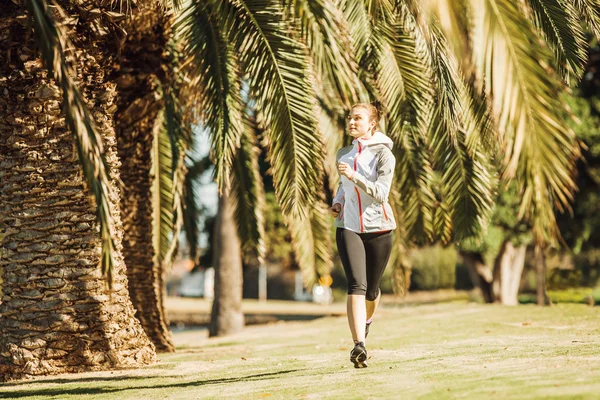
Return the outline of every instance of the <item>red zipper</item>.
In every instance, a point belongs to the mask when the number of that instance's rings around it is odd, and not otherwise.
[[[362,207],[360,193],[357,187],[355,185],[355,190],[357,194],[359,210],[359,214],[360,232],[364,232],[364,227],[362,213]],[[358,142],[358,153],[354,160],[354,170],[356,173],[357,169],[357,161],[358,157],[361,153],[362,149],[362,147],[359,141]]]
[[[387,221],[389,220],[387,215],[385,207],[385,203],[381,205],[383,206],[382,207],[385,220]]]

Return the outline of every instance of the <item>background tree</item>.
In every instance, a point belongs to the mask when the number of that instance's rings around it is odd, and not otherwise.
[[[494,209],[487,232],[482,240],[468,239],[459,244],[460,254],[472,280],[474,285],[480,289],[485,302],[499,302],[506,305],[518,305],[517,297],[521,281],[521,277],[525,263],[525,259],[527,247],[532,241],[531,226],[518,218],[519,198],[517,193],[516,184],[513,182],[500,190],[495,202]]]
[[[221,156],[216,175],[221,188],[226,181],[229,160],[239,136],[231,123],[230,113],[236,112],[231,80],[224,74],[214,75],[218,65],[239,66],[242,76],[248,71],[249,97],[256,96],[258,121],[270,129],[278,129],[281,125],[270,123],[269,106],[282,103],[267,97],[273,93],[312,93],[308,90],[286,90],[286,76],[278,73],[307,71],[300,52],[286,59],[300,62],[278,70],[276,61],[281,49],[291,50],[304,44],[316,51],[304,61],[323,73],[329,60],[335,59],[347,72],[359,65],[358,80],[349,73],[346,87],[333,77],[315,74],[319,78],[311,83],[317,98],[319,121],[325,149],[338,149],[343,142],[339,123],[348,99],[381,98],[387,108],[387,130],[396,143],[398,166],[394,205],[409,239],[395,247],[405,253],[411,242],[458,240],[481,235],[493,201],[493,171],[487,163],[502,149],[501,170],[503,183],[519,176],[520,216],[531,222],[538,247],[543,250],[545,243],[555,243],[558,236],[553,206],[567,209],[574,189],[573,167],[579,151],[573,132],[563,122],[564,111],[557,94],[565,88],[560,78],[571,81],[580,77],[585,53],[585,43],[581,41],[581,25],[583,21],[594,27],[599,17],[589,2],[544,13],[546,3],[528,2],[482,1],[480,7],[437,1],[421,4],[409,1],[379,2],[342,1],[338,3],[341,13],[322,11],[332,4],[325,2],[248,2],[210,2],[189,8],[187,21],[191,55],[195,52],[198,81],[203,88],[204,120],[219,130],[215,138]],[[315,246],[315,231],[310,214],[290,213],[286,190],[278,190],[277,171],[294,171],[280,163],[293,158],[273,156],[276,192],[295,236],[296,253],[307,257],[299,263],[304,268],[323,258],[312,248],[301,250],[302,245]],[[326,33],[331,26],[342,26],[339,36],[352,45],[354,58],[339,56]],[[268,18],[289,14],[286,39],[272,35],[275,25]],[[272,131],[267,131],[266,141],[274,155],[281,143],[299,143],[307,132],[299,130],[294,139],[273,141]],[[216,37],[242,49],[240,60],[230,57],[224,44],[220,53],[210,46],[220,43]],[[199,35],[192,27],[194,19],[214,28]],[[329,154],[323,169],[331,173],[333,153]],[[265,76],[281,78],[282,86],[275,86]],[[263,13],[259,16],[253,14],[260,4]],[[252,39],[241,43],[239,34]],[[326,221],[313,221],[322,229]],[[334,184],[337,176],[333,173],[328,180]],[[344,87],[354,88],[354,93],[344,92]],[[310,106],[303,116],[310,119]],[[507,50],[502,53],[491,51],[498,48]],[[330,14],[332,23],[323,23]],[[436,191],[436,173],[440,176]],[[309,235],[300,240],[300,232]],[[264,91],[254,95],[258,87]]]

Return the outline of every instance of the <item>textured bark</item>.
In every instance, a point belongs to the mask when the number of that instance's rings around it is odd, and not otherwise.
[[[213,303],[209,332],[210,336],[222,336],[231,334],[241,331],[244,325],[244,316],[242,312],[242,304],[243,278],[240,240],[237,235],[236,226],[233,216],[233,208],[228,194],[225,193],[219,197],[219,209],[215,226],[215,260],[214,264],[215,270],[215,295]]]
[[[153,220],[155,204],[150,200],[154,197],[151,194],[154,176],[151,176],[153,132],[160,111],[164,105],[161,92],[161,81],[165,80],[163,65],[165,61],[164,49],[166,48],[167,34],[166,26],[167,18],[160,9],[149,7],[139,13],[128,23],[127,30],[131,33],[123,45],[120,60],[120,71],[117,81],[119,96],[116,118],[117,122],[117,142],[122,165],[120,173],[124,184],[122,200],[123,220],[125,231],[123,249],[129,282],[129,291],[134,307],[137,311],[136,316],[155,345],[158,351],[171,352],[175,350],[164,307],[165,285],[163,265],[158,261],[158,255],[153,242]]]
[[[32,39],[17,18],[22,10],[11,2],[0,2],[0,222],[6,229],[0,242],[2,291],[0,310],[0,380],[18,379],[30,376],[139,366],[156,362],[154,347],[135,318],[133,308],[128,296],[127,281],[121,249],[122,231],[119,206],[120,195],[113,184],[110,196],[112,214],[115,220],[114,287],[110,292],[99,268],[101,241],[93,203],[83,179],[72,135],[67,129],[60,108],[60,92],[41,67]],[[73,61],[77,66],[80,89],[88,101],[99,130],[102,134],[113,178],[118,179],[113,121],[115,85],[107,80],[106,72],[113,61],[110,56],[115,51],[106,47],[114,38],[82,29],[78,34],[78,47],[86,50],[74,52]]]
[[[498,254],[495,260],[494,273],[494,292],[498,301],[505,305],[518,305],[518,293],[521,277],[525,262],[525,258],[527,246],[523,245],[516,247],[507,239],[502,245]]]

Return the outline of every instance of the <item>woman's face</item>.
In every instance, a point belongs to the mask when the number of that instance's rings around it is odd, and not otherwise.
[[[362,107],[354,107],[351,111],[347,118],[348,120],[348,125],[349,133],[352,137],[356,138],[360,138],[364,136],[370,136],[372,128],[375,126],[375,121],[369,122],[370,115],[368,110]]]

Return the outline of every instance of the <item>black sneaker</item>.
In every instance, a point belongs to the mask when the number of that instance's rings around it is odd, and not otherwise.
[[[350,354],[350,361],[354,363],[354,368],[365,368],[368,366],[366,360],[367,362],[367,351],[363,342],[357,342],[354,347]]]
[[[367,338],[369,331],[370,326],[372,322],[370,323],[366,323],[365,330],[365,338]]]

